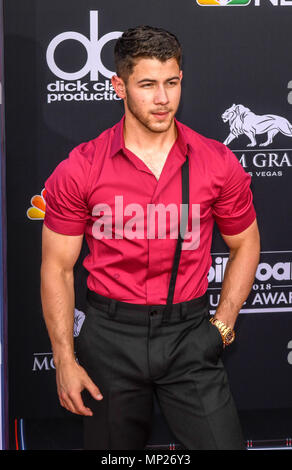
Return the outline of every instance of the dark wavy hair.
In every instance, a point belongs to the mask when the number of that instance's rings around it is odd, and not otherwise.
[[[118,38],[115,45],[114,53],[116,72],[119,77],[120,77],[126,82],[129,76],[132,72],[137,59],[142,58],[155,58],[163,62],[171,58],[175,58],[180,68],[181,68],[182,55],[182,49],[177,37],[173,34],[163,29],[144,25],[133,28],[131,28],[124,32],[121,37]]]

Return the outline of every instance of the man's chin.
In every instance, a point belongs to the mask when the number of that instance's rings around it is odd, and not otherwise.
[[[148,123],[148,127],[151,131],[156,132],[166,132],[170,128],[173,123],[174,120],[173,117],[172,117],[165,120],[158,122],[154,122],[152,121]]]

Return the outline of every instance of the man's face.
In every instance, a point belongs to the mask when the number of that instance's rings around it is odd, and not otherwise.
[[[128,78],[125,88],[124,99],[126,116],[128,113],[141,124],[149,130],[158,133],[167,131],[173,123],[174,116],[178,108],[181,94],[181,85],[182,73],[175,58],[162,62],[157,59],[147,58],[141,58],[134,67],[132,73]]]

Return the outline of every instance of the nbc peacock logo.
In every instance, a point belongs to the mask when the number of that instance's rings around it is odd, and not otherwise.
[[[249,4],[251,0],[197,0],[197,3],[201,6],[217,6],[221,7],[226,6],[245,6]]]
[[[30,204],[31,202],[31,208],[30,206],[26,213],[28,218],[32,220],[43,220],[45,216],[46,204],[46,189],[44,188],[41,192],[41,194],[34,195],[31,199]]]

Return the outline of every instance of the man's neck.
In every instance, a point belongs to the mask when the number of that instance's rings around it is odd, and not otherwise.
[[[125,147],[137,154],[160,154],[166,152],[168,152],[174,143],[177,137],[177,129],[174,121],[168,130],[164,132],[154,132],[148,129],[142,124],[126,115],[124,122],[124,130],[123,128],[124,135]]]

